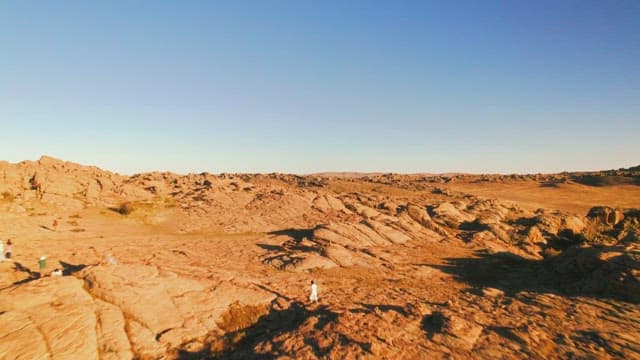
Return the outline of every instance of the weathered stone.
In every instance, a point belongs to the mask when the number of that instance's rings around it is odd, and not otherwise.
[[[473,349],[475,343],[482,332],[483,327],[479,325],[455,315],[447,313],[434,314],[440,317],[441,325],[439,332],[433,336],[433,340],[446,346],[453,349],[465,351],[469,351]]]

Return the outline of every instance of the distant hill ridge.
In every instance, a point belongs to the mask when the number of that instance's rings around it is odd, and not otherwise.
[[[339,178],[350,178],[375,177],[395,175],[418,176],[440,176],[444,177],[459,176],[502,176],[519,175],[523,176],[534,175],[539,175],[539,173],[529,173],[525,174],[513,173],[470,173],[458,172],[436,173],[423,172],[413,173],[377,172],[328,171],[326,172],[321,172],[297,175],[298,176],[330,177]],[[127,175],[122,175],[110,170],[106,170],[94,165],[86,165],[60,159],[47,155],[42,155],[37,161],[26,160],[16,163],[0,160],[0,169],[13,165],[33,167],[34,166],[74,169],[87,168],[85,170],[100,171],[127,177]],[[589,171],[574,171],[570,172],[566,171],[557,173],[547,173],[543,175],[583,175],[587,174],[600,175],[611,175],[615,174],[624,175],[630,173],[640,172],[640,164],[629,168]],[[180,176],[180,174],[169,172],[151,171],[133,174],[132,176],[148,173],[165,173]],[[266,173],[245,173],[248,174],[268,174]],[[271,174],[285,174],[278,172],[272,172]],[[203,172],[199,174],[207,173]]]

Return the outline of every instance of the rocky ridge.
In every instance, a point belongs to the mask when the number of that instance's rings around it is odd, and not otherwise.
[[[514,202],[453,191],[441,185],[459,181],[473,182],[529,181],[546,187],[550,182],[566,183],[591,174],[565,174],[542,176],[416,176],[387,174],[336,181],[330,177],[271,174],[192,174],[152,173],[124,176],[43,156],[38,162],[0,163],[3,223],[23,249],[31,247],[20,238],[52,237],[51,245],[34,239],[31,259],[47,247],[64,269],[65,277],[43,277],[33,261],[19,254],[13,262],[0,262],[0,333],[0,356],[68,358],[81,353],[81,358],[246,358],[270,356],[305,358],[465,357],[535,358],[557,356],[638,358],[640,351],[638,318],[640,297],[640,210],[595,205],[585,215],[544,208],[531,209]],[[321,305],[304,305],[305,282],[313,275],[327,288]],[[41,223],[51,212],[65,224],[58,229]],[[634,168],[607,175],[634,179]],[[117,264],[105,262],[104,252],[114,253]],[[350,191],[337,191],[347,181]],[[605,180],[589,186],[607,186]],[[388,186],[379,191],[369,186]]]

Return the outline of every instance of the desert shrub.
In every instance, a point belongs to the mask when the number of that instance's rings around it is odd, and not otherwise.
[[[120,204],[121,205],[117,208],[117,212],[123,215],[128,215],[132,213],[135,209],[133,203],[129,202],[124,202]]]
[[[241,305],[238,301],[229,306],[227,310],[221,317],[217,324],[220,329],[217,333],[209,335],[205,348],[195,353],[182,353],[180,357],[186,359],[191,358],[195,359],[208,358],[217,358],[222,357],[225,352],[233,351],[237,349],[239,345],[246,336],[246,329],[254,325],[259,321],[261,317],[267,314],[269,309],[267,305]]]
[[[86,230],[82,228],[76,228],[72,229],[69,231],[78,233],[81,232],[85,232]]]
[[[67,223],[72,226],[77,226],[79,225],[78,221],[74,220],[70,220],[72,221],[68,221]]]
[[[168,197],[164,199],[164,207],[169,208],[174,208],[177,206],[176,202],[174,198],[172,198]]]
[[[74,215],[70,215],[69,218],[78,219],[82,217],[78,214],[72,214]]]
[[[323,272],[324,268],[322,267],[312,267],[307,270],[308,273],[313,274],[318,274]]]
[[[227,332],[232,332],[247,328],[257,322],[261,316],[265,315],[268,311],[268,306],[257,306],[249,305],[243,306],[236,302],[230,305],[229,309],[222,315],[218,325],[221,329]]]
[[[15,200],[15,196],[11,193],[9,191],[5,191],[0,195],[2,195],[2,199],[5,201],[12,202]]]

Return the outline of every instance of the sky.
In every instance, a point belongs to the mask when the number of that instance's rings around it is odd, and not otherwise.
[[[326,171],[415,172],[527,173],[609,169],[640,165],[640,2],[635,0],[587,1],[306,1],[0,1],[0,161],[36,160],[43,154],[126,174],[148,171],[199,172],[272,172],[309,173]]]

